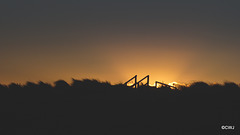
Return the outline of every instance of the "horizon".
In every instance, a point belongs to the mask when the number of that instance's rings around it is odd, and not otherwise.
[[[125,82],[121,82],[113,83],[111,81],[107,80],[102,80],[94,78],[80,78],[82,79],[71,78],[71,80],[58,79],[52,82],[48,82],[40,80],[36,81],[27,81],[22,83],[16,82],[12,82],[5,84],[0,82],[0,85],[7,86],[11,85],[12,84],[16,84],[22,86],[28,85],[26,84],[29,83],[33,83],[38,85],[40,82],[48,84],[52,86],[54,86],[56,81],[63,81],[70,85],[74,82],[74,80],[80,81],[89,80],[95,80],[100,83],[109,83],[111,85],[116,85],[121,84],[125,85],[124,84],[127,80]],[[225,85],[227,83],[233,83],[239,86],[240,88],[240,83],[235,82],[231,81],[223,81],[222,83],[212,82],[208,82],[197,80],[199,81],[192,81],[187,83],[177,82],[169,82],[154,80],[154,81],[150,79],[149,84],[150,87],[155,86],[155,83],[156,81],[164,83],[170,86],[184,86],[188,87],[195,83],[202,82],[208,84],[209,86],[214,85]],[[131,81],[125,86],[130,86],[134,84],[134,83],[135,82]],[[143,83],[146,83],[146,81],[143,81]],[[141,78],[137,80],[140,81],[138,80],[143,79]]]

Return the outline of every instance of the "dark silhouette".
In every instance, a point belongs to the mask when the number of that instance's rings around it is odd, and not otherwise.
[[[54,83],[55,84],[55,88],[69,88],[70,86],[68,83],[63,80],[59,80]]]
[[[240,89],[238,85],[231,82],[227,82],[223,84],[209,84],[202,82],[198,82],[192,83],[189,87],[185,86],[179,86],[177,90],[167,86],[157,88],[146,85],[141,85],[137,88],[130,87],[123,84],[112,85],[108,82],[103,82],[93,79],[86,79],[80,80],[72,79],[72,83],[69,84],[63,80],[56,81],[53,86],[47,83],[41,82],[36,83],[28,82],[24,85],[13,83],[9,85],[0,85],[0,101],[1,108],[0,113],[1,119],[0,134],[19,135],[64,135],[97,134],[120,135],[124,134],[129,135],[139,134],[138,135],[154,134],[159,135],[163,134],[172,135],[182,135],[223,134],[239,134],[240,116],[240,111],[239,107],[240,103]],[[221,125],[232,125],[236,127],[236,130],[222,130]]]

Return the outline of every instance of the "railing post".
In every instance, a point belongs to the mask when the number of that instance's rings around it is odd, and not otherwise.
[[[135,75],[135,83],[134,84],[135,88],[137,88],[136,83],[137,85],[137,75]]]
[[[147,77],[147,86],[149,86],[149,74]]]

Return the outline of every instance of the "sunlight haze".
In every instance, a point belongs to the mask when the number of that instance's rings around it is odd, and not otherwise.
[[[103,81],[109,81],[114,84],[122,82],[123,83],[133,76],[137,74],[140,78],[150,74],[150,82],[152,85],[156,81],[187,83],[198,81],[215,82],[220,83],[227,81],[240,82],[239,44],[240,22],[239,15],[240,11],[237,2],[228,2],[228,5],[220,2],[210,1],[200,1],[196,2],[186,1],[175,1],[171,2],[163,1],[140,2],[134,1],[121,1],[117,2],[105,1],[100,2],[95,0],[91,2],[85,1],[73,1],[69,2],[60,0],[56,2],[52,1],[28,1],[18,2],[15,0],[11,2],[6,1],[1,4],[3,6],[0,13],[2,20],[0,24],[1,28],[0,53],[1,66],[0,67],[0,84],[8,84],[12,82],[21,83],[28,81],[36,82],[41,81],[52,83],[60,79],[65,80],[70,83],[72,78],[78,79],[89,78],[94,78]]]

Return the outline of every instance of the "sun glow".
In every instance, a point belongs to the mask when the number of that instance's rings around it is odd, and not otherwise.
[[[170,82],[172,83],[167,83],[169,84],[167,85],[174,86],[179,83],[175,82]]]

